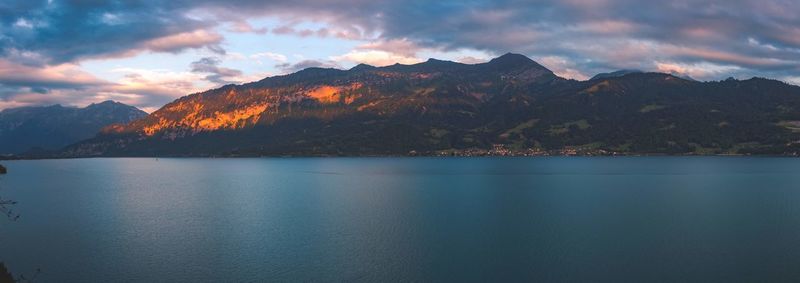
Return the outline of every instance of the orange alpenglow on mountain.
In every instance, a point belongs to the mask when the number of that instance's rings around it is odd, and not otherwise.
[[[800,132],[791,127],[800,119],[800,110],[790,106],[800,104],[800,88],[777,81],[757,78],[741,81],[700,82],[667,74],[625,70],[601,75],[586,81],[564,79],[524,55],[506,54],[485,63],[467,64],[431,59],[419,64],[376,67],[360,65],[348,70],[309,68],[292,74],[272,77],[241,85],[230,85],[182,97],[141,119],[122,126],[110,126],[99,136],[67,148],[61,156],[160,154],[193,155],[256,155],[287,154],[308,155],[428,153],[445,150],[486,149],[501,143],[511,150],[554,151],[575,147],[607,152],[630,153],[682,153],[712,150],[739,154],[769,152],[775,154],[792,153],[799,144]]]

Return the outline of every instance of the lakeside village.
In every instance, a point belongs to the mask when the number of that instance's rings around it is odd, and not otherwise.
[[[568,146],[560,149],[546,150],[541,148],[511,149],[503,144],[493,144],[491,149],[469,148],[471,149],[454,149],[442,150],[425,153],[419,153],[412,150],[407,156],[431,156],[446,157],[450,156],[455,157],[487,157],[496,156],[519,157],[554,156],[639,156],[662,155],[670,155],[668,154],[649,154],[611,151],[591,146]],[[686,156],[695,155],[737,156],[746,156],[751,154],[719,153],[713,154],[693,152],[694,153],[677,154]],[[779,156],[800,157],[800,152],[796,151],[782,154],[777,154],[774,156]]]
[[[546,150],[539,148],[530,148],[517,150],[508,148],[505,144],[493,144],[491,149],[469,148],[471,149],[453,149],[437,151],[424,155],[445,157],[445,156],[468,157],[493,156],[525,157],[530,156],[611,156],[626,155],[623,153],[610,151],[588,146],[570,146],[555,150]],[[421,155],[415,151],[411,151],[408,155],[412,156]]]

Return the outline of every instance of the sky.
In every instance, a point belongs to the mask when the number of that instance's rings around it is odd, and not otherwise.
[[[433,58],[468,63],[479,63],[508,52],[524,54],[564,77],[583,81],[598,73],[624,69],[634,69],[686,75],[698,80],[719,80],[727,78],[768,77],[800,86],[800,0],[669,0],[655,1],[633,0],[481,0],[437,1],[345,0],[337,1],[315,0],[272,1],[266,0],[129,0],[106,1],[98,0],[2,0],[0,4],[0,108],[56,104],[81,106],[112,99],[150,112],[179,97],[227,84],[255,81],[271,76],[290,73],[308,67],[349,68],[360,63],[382,66],[396,63],[411,64]]]

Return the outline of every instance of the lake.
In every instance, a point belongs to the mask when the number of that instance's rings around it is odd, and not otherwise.
[[[403,158],[97,159],[5,161],[10,173],[0,177],[0,197],[20,201],[14,208],[22,215],[16,223],[0,218],[0,257],[13,273],[33,274],[36,268],[43,269],[36,282],[132,282],[419,281],[604,281],[608,282],[631,281],[800,281],[800,159],[729,157],[640,157],[606,158],[553,157],[549,158]]]

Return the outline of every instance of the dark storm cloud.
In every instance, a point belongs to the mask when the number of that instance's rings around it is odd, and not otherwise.
[[[242,72],[238,70],[222,67],[220,67],[221,61],[219,58],[210,57],[206,57],[191,63],[191,71],[195,73],[201,73],[208,74],[205,78],[207,81],[219,84],[239,83],[235,81],[228,80],[228,78],[241,76]]]
[[[800,19],[794,11],[800,11],[800,1],[679,1],[579,0],[561,1],[530,1],[416,2],[387,9],[382,27],[384,38],[408,38],[422,45],[452,49],[468,47],[496,52],[515,51],[539,57],[548,56],[561,56],[573,60],[580,68],[590,72],[604,69],[629,67],[651,68],[654,61],[666,61],[690,64],[701,62],[736,66],[756,72],[788,75],[797,70],[800,47]]]
[[[219,35],[208,32],[198,35],[197,30],[207,30],[223,22],[240,22],[244,18],[263,15],[284,16],[306,20],[314,18],[352,29],[357,25],[359,31],[369,30],[364,21],[351,21],[355,19],[369,17],[361,14],[361,7],[372,6],[371,1],[360,1],[354,0],[338,2],[322,1],[265,1],[245,0],[223,1],[184,0],[166,1],[123,1],[7,0],[0,4],[0,51],[3,56],[20,62],[36,54],[38,60],[29,60],[28,63],[55,64],[90,58],[109,56],[121,56],[140,50],[151,50],[161,52],[177,52],[187,48],[207,47],[218,53],[225,53],[219,44],[222,39]],[[168,38],[183,34],[183,37]],[[372,8],[367,10],[377,11],[380,9]]]
[[[73,62],[80,59],[119,55],[137,51],[178,52],[187,48],[208,48],[224,54],[219,44],[223,39],[210,28],[223,23],[239,23],[244,19],[259,16],[276,16],[286,24],[274,28],[272,32],[302,36],[335,36],[352,39],[361,38],[386,41],[407,40],[419,47],[447,50],[476,49],[498,54],[510,51],[524,53],[538,59],[560,62],[587,75],[619,68],[651,69],[669,65],[698,69],[710,65],[736,74],[775,77],[800,76],[800,16],[800,0],[741,0],[719,1],[677,0],[663,1],[619,0],[480,0],[407,1],[365,0],[323,1],[319,0],[277,1],[247,0],[212,1],[208,0],[144,1],[51,1],[12,0],[0,5],[0,47],[5,57],[18,62]],[[314,31],[292,28],[293,22],[314,21],[328,23],[326,28]]]
[[[406,39],[421,47],[449,50],[468,48],[499,54],[510,51],[523,53],[538,58],[564,57],[572,67],[588,75],[612,69],[631,68],[650,70],[671,64],[683,66],[696,75],[706,78],[731,75],[778,77],[800,76],[800,12],[800,0],[742,0],[720,1],[676,0],[666,1],[616,0],[570,0],[556,1],[534,0],[467,0],[445,1],[341,1],[334,4],[326,1],[295,1],[290,5],[275,5],[246,1],[251,11],[278,11],[286,18],[322,19],[336,26],[359,30],[367,37],[375,33],[383,41]],[[726,69],[725,74],[715,72]]]
[[[0,4],[0,47],[6,57],[16,57],[27,52],[41,55],[42,63],[63,63],[86,57],[109,56],[122,54],[133,50],[149,48],[159,51],[173,52],[181,49],[181,44],[172,44],[162,37],[191,32],[212,25],[212,22],[194,20],[178,12],[178,7],[173,4],[155,4],[162,1],[58,1],[13,0],[8,3]],[[186,47],[197,47],[186,41]],[[161,38],[163,42],[150,42]]]

